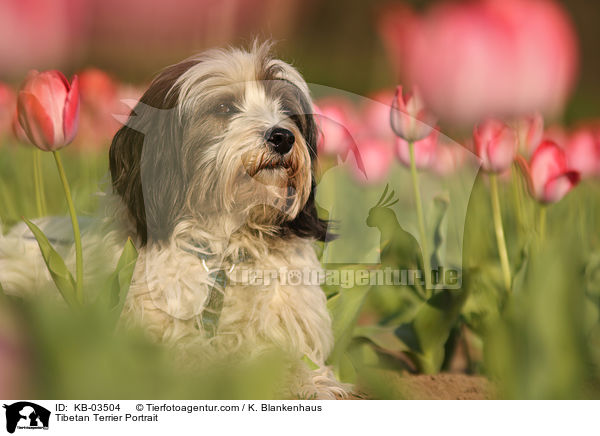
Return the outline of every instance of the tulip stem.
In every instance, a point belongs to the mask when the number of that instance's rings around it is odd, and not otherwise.
[[[410,155],[410,162],[412,181],[415,199],[419,230],[420,242],[423,260],[423,266],[425,278],[425,283],[428,296],[431,289],[431,274],[430,261],[425,229],[425,223],[421,198],[419,187],[418,174],[416,166],[414,147],[414,143],[412,142],[408,142]]]
[[[520,171],[517,164],[513,164],[512,173],[513,174],[512,181],[513,181],[512,188],[513,193],[517,219],[518,223],[518,229],[519,231],[523,230],[525,221],[523,213],[523,185]]]
[[[42,208],[42,212],[43,216],[47,216],[47,205],[44,186],[45,188],[43,173],[42,161],[43,157],[43,152],[40,150],[36,150],[40,152],[39,153],[38,177],[40,184],[40,193]]]
[[[69,185],[64,169],[60,155],[58,151],[52,151],[54,156],[65,194],[68,206],[74,234],[76,253],[76,297],[79,303],[83,304],[83,264],[82,247],[80,230],[78,221],[73,202]]]
[[[41,187],[40,184],[38,167],[39,163],[39,150],[33,150],[33,170],[34,186],[36,205],[37,216],[39,217],[43,216],[42,213],[41,197],[40,192]]]
[[[41,150],[37,149],[33,150],[34,182],[35,194],[37,210],[38,217],[42,217],[46,215],[46,204],[45,199],[43,178],[41,164]]]
[[[547,218],[546,220],[547,212],[547,206],[545,205],[541,205],[539,216],[539,228],[540,240],[543,242],[545,238],[546,230],[546,224]]]
[[[504,284],[505,289],[507,293],[511,294],[511,275],[507,251],[502,220],[498,188],[497,175],[493,173],[489,175],[492,208],[494,225],[496,236]]]

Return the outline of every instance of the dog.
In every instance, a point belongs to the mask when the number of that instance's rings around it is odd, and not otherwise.
[[[333,347],[332,321],[326,306],[326,296],[318,284],[302,283],[293,285],[278,278],[251,286],[236,279],[236,271],[247,269],[276,271],[297,270],[322,270],[315,252],[315,241],[329,241],[328,223],[318,217],[314,198],[318,132],[308,86],[296,68],[271,56],[271,43],[254,43],[250,49],[213,49],[169,67],[159,74],[133,109],[124,126],[114,135],[109,154],[112,191],[107,197],[108,211],[103,221],[105,231],[84,231],[84,253],[93,253],[101,243],[114,265],[124,240],[131,236],[140,252],[122,318],[142,325],[155,340],[183,349],[192,344],[201,346],[208,358],[241,352],[250,357],[278,349],[290,356],[290,381],[283,395],[289,398],[333,399],[346,397],[352,388],[339,382],[325,362]],[[18,226],[0,240],[0,281],[8,294],[19,295],[49,286],[50,281],[32,236],[24,226]],[[67,237],[69,226],[65,220],[61,225],[42,219],[38,224],[47,232]]]

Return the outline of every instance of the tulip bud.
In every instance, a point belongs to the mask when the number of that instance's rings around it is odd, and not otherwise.
[[[514,131],[505,124],[500,121],[493,119],[489,119],[475,127],[473,135],[475,146],[475,152],[481,162],[483,169],[488,172],[501,173],[509,168],[515,158],[517,149],[517,139]]]
[[[415,166],[419,169],[429,169],[434,165],[436,158],[438,145],[439,131],[434,129],[428,136],[413,143],[415,160]],[[401,163],[410,168],[410,156],[409,143],[401,138],[396,138],[396,154]]]
[[[600,135],[592,130],[587,128],[583,128],[576,131],[568,140],[566,150],[567,159],[569,168],[577,171],[584,177],[600,175]]]
[[[534,153],[529,164],[528,172],[532,194],[540,203],[553,203],[557,202],[565,196],[572,188],[576,186],[580,179],[579,172],[568,169],[566,153],[555,143],[548,140],[541,143]]]
[[[390,115],[390,121],[392,129],[397,136],[408,142],[415,142],[425,138],[430,134],[435,122],[434,117],[426,111],[424,104],[416,87],[411,94],[402,95],[402,87],[398,86],[393,100]]]
[[[523,117],[517,120],[516,124],[516,128],[518,139],[518,146],[520,151],[523,155],[528,157],[535,150],[542,140],[544,133],[544,122],[543,117],[538,113],[533,114],[535,115]]]
[[[79,88],[77,76],[73,77],[71,85],[63,74],[58,71],[54,70],[40,73],[36,71],[30,71],[18,96],[17,114],[20,124],[30,141],[39,148],[45,151],[55,151],[69,144],[74,138],[78,128],[79,106]]]
[[[390,106],[394,97],[394,92],[387,90],[376,92],[363,102],[361,117],[363,121],[363,131],[368,135],[383,140],[393,141],[395,135],[390,126]]]

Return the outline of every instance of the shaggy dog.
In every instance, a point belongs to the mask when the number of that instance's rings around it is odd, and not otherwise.
[[[122,318],[141,324],[156,340],[184,349],[190,344],[201,345],[207,358],[239,352],[251,357],[276,349],[285,351],[289,357],[290,375],[285,397],[339,398],[345,396],[349,388],[339,383],[324,363],[333,346],[332,327],[324,293],[318,284],[290,282],[278,277],[249,285],[236,272],[247,270],[270,271],[305,270],[320,271],[321,267],[315,253],[314,240],[327,241],[327,223],[318,218],[314,201],[315,189],[313,166],[316,156],[317,131],[308,87],[299,73],[291,66],[270,56],[270,44],[254,44],[251,50],[211,50],[170,67],[157,76],[112,141],[109,158],[113,192],[109,197],[110,208],[101,230],[88,230],[84,236],[86,262],[99,252],[107,253],[113,266],[126,237],[133,237],[140,254]],[[21,294],[52,286],[34,240],[24,226],[18,226],[0,241],[0,281],[8,294]],[[68,222],[48,219],[37,222],[56,241],[69,236]],[[95,274],[87,267],[86,278]],[[306,357],[316,364],[309,368]]]

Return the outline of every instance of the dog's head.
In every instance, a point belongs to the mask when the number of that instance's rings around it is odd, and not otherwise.
[[[110,167],[114,191],[121,197],[135,223],[139,239],[144,244],[168,239],[177,225],[183,222],[205,223],[226,220],[284,237],[295,235],[326,240],[326,223],[318,218],[314,202],[315,183],[312,170],[316,154],[317,132],[308,87],[298,72],[291,66],[269,55],[270,44],[255,44],[251,50],[212,50],[168,68],[154,80],[133,111],[126,125],[117,132],[110,148]]]

